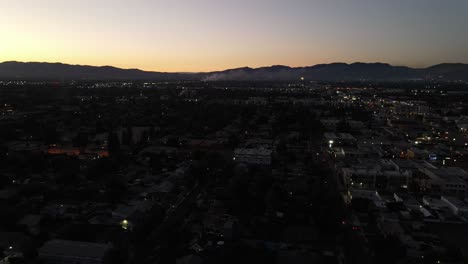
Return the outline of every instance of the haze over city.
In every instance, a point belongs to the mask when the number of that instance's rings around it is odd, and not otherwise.
[[[210,0],[190,1],[138,0],[134,1],[110,0],[96,1],[92,0],[72,1],[50,0],[0,0],[0,41],[0,61],[25,61],[58,62],[89,65],[109,65],[125,68],[139,68],[144,70],[178,72],[192,72],[221,70],[245,66],[256,67],[274,65],[303,66],[334,62],[381,62],[414,67],[423,67],[446,62],[468,62],[468,30],[466,23],[467,1],[462,0],[440,1],[436,0],[392,1],[357,0],[350,1],[326,0],[293,0],[266,0],[246,1]]]

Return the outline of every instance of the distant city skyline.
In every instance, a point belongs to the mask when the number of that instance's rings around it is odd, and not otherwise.
[[[379,62],[419,68],[447,62],[468,63],[468,14],[468,1],[462,0],[441,1],[437,0],[390,1],[378,0],[254,0],[201,0],[197,1],[139,0],[66,1],[54,0],[0,0],[0,8],[3,12],[0,18],[0,61],[17,61],[58,62],[73,64],[102,66],[107,65],[124,68],[137,68],[150,71],[185,72],[202,72],[228,69],[248,66],[253,68],[274,65],[284,65],[296,67],[335,62]]]

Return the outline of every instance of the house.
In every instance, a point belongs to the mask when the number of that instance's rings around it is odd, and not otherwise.
[[[201,257],[194,255],[189,255],[184,257],[183,257],[176,260],[176,264],[199,264],[203,263],[203,259]]]
[[[40,231],[40,223],[42,219],[42,216],[40,215],[28,214],[29,215],[25,215],[18,223],[18,225],[26,227],[27,231],[31,234],[34,235],[39,235]]]
[[[454,214],[465,217],[468,217],[468,205],[466,204],[462,201],[454,197],[448,196],[442,196],[441,199],[441,201],[445,202],[452,211]]]
[[[25,254],[23,253],[30,253],[33,247],[32,241],[30,237],[26,236],[22,233],[16,232],[0,232],[0,248],[5,250],[3,253],[8,256],[20,256]]]
[[[324,138],[325,142],[330,148],[334,146],[351,146],[356,144],[356,139],[355,137],[348,133],[333,133],[329,132],[324,134]]]
[[[371,200],[376,207],[380,208],[384,208],[386,207],[385,202],[381,197],[377,191],[363,190],[352,189],[350,195],[351,195],[351,199],[356,199],[358,198]]]

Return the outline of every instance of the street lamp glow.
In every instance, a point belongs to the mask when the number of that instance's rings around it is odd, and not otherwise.
[[[129,227],[129,221],[125,219],[121,221],[121,227],[125,230],[127,230]]]

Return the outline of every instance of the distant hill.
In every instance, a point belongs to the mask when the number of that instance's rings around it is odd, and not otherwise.
[[[350,64],[342,63],[321,64],[307,67],[291,67],[279,65],[257,68],[251,68],[247,67],[207,73],[178,73],[152,72],[135,69],[122,69],[109,66],[98,67],[92,66],[73,65],[57,63],[19,62],[2,62],[0,66],[0,80],[204,80],[209,81],[250,80],[266,81],[283,80],[298,80],[303,76],[306,80],[353,81],[375,80],[390,81],[419,80],[431,80],[454,81],[459,80],[468,81],[468,64],[452,63],[441,64],[422,69],[418,69],[381,63],[354,63]]]
[[[107,66],[98,67],[94,66],[72,65],[59,63],[19,62],[12,61],[0,63],[0,80],[166,80],[189,79],[194,77],[190,74],[174,73],[152,72],[144,71],[137,69],[123,69]]]
[[[394,66],[382,63],[355,63],[351,64],[341,63],[334,63],[330,64],[323,64],[307,67],[301,67],[293,68],[285,66],[278,66],[264,67],[255,69],[249,68],[242,68],[210,73],[205,80],[299,80],[302,76],[307,80],[351,81],[377,80],[388,81],[423,80],[431,80],[435,79],[445,81],[452,81],[459,80],[468,81],[468,64],[442,64],[422,69],[418,69],[399,66]]]

